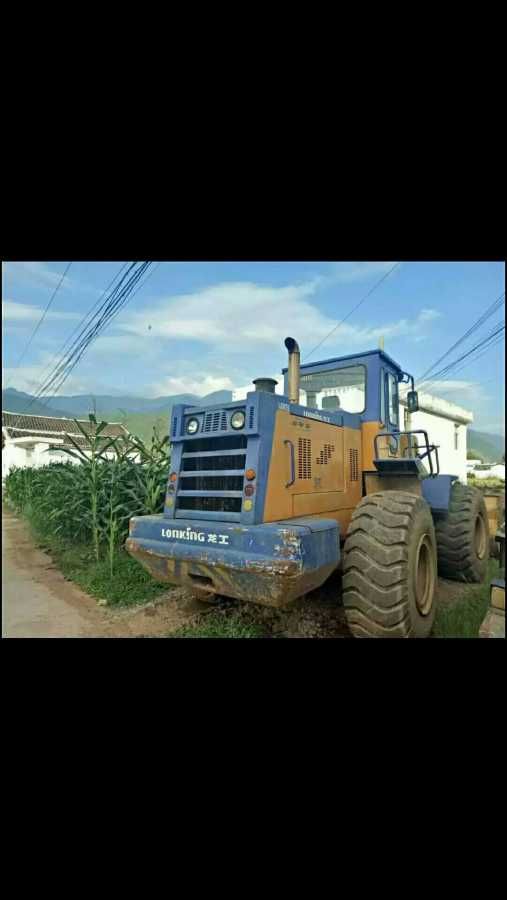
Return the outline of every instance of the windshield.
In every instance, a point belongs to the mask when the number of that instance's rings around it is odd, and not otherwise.
[[[300,383],[300,403],[305,406],[322,410],[343,411],[351,413],[363,413],[365,408],[366,370],[362,365],[306,374],[301,374]]]

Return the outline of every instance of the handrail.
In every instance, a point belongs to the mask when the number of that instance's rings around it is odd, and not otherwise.
[[[295,481],[295,457],[294,446],[291,440],[284,440],[284,445],[289,445],[291,453],[290,452],[291,466],[291,480],[286,483],[286,488],[292,485]]]
[[[416,457],[422,461],[427,458],[430,471],[430,477],[436,477],[440,472],[438,446],[434,444],[430,444],[427,431],[420,429],[405,431],[379,432],[374,439],[374,443],[375,457],[379,459],[378,438],[387,437],[396,441],[396,452],[399,445],[399,438],[406,435],[409,439],[409,445],[407,448],[407,455],[411,450],[416,450]],[[424,436],[424,444],[420,445],[412,446],[410,442],[410,435],[420,435]],[[433,451],[435,455],[436,472],[433,464],[432,455]],[[390,455],[393,455],[389,448]],[[424,452],[419,452],[424,449]]]

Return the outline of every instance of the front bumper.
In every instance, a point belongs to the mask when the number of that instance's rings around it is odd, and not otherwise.
[[[144,566],[156,580],[271,606],[282,606],[321,585],[338,565],[340,557],[339,526],[335,520],[303,518],[253,526],[188,519],[170,519],[160,516],[133,517],[130,522],[130,534],[125,546],[128,552]]]

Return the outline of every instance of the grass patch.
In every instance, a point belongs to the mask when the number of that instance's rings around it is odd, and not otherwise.
[[[111,578],[108,560],[104,559],[96,562],[92,547],[88,544],[71,544],[53,535],[48,534],[43,518],[27,508],[25,518],[38,545],[50,553],[53,560],[65,577],[75,583],[91,596],[101,600],[106,600],[108,605],[127,606],[148,602],[168,590],[168,586],[155,581],[142,567],[139,563],[122,550],[118,551],[115,557],[114,574]]]
[[[211,613],[206,615],[203,621],[194,626],[185,626],[170,634],[169,637],[197,638],[257,638],[265,636],[263,630],[259,625],[252,623],[246,623],[236,614],[227,617],[219,613]]]
[[[489,607],[490,597],[490,581],[499,575],[499,565],[497,560],[490,560],[488,564],[488,571],[484,582],[474,588],[463,585],[463,593],[457,600],[449,604],[441,604],[437,611],[433,633],[433,637],[477,638],[480,627]]]

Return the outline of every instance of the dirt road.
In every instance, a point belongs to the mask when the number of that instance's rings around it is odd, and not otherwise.
[[[145,637],[168,636],[182,626],[195,624],[214,609],[202,603],[190,592],[177,587],[145,605],[120,609],[104,608],[72,582],[66,580],[47,553],[36,547],[25,523],[4,509],[2,515],[2,637]],[[278,610],[230,600],[218,611],[226,616],[233,611],[240,614],[245,623],[259,624],[267,637],[350,637],[342,607],[339,602],[341,587],[339,576],[332,576],[327,585],[298,600],[289,608]],[[464,586],[439,580],[438,602],[448,605],[464,590]]]
[[[183,625],[191,623],[202,610],[203,605],[186,592],[169,592],[143,608],[126,609],[114,612],[98,606],[96,601],[64,578],[47,553],[36,548],[25,523],[4,510],[2,516],[2,637],[128,637],[164,635]]]

